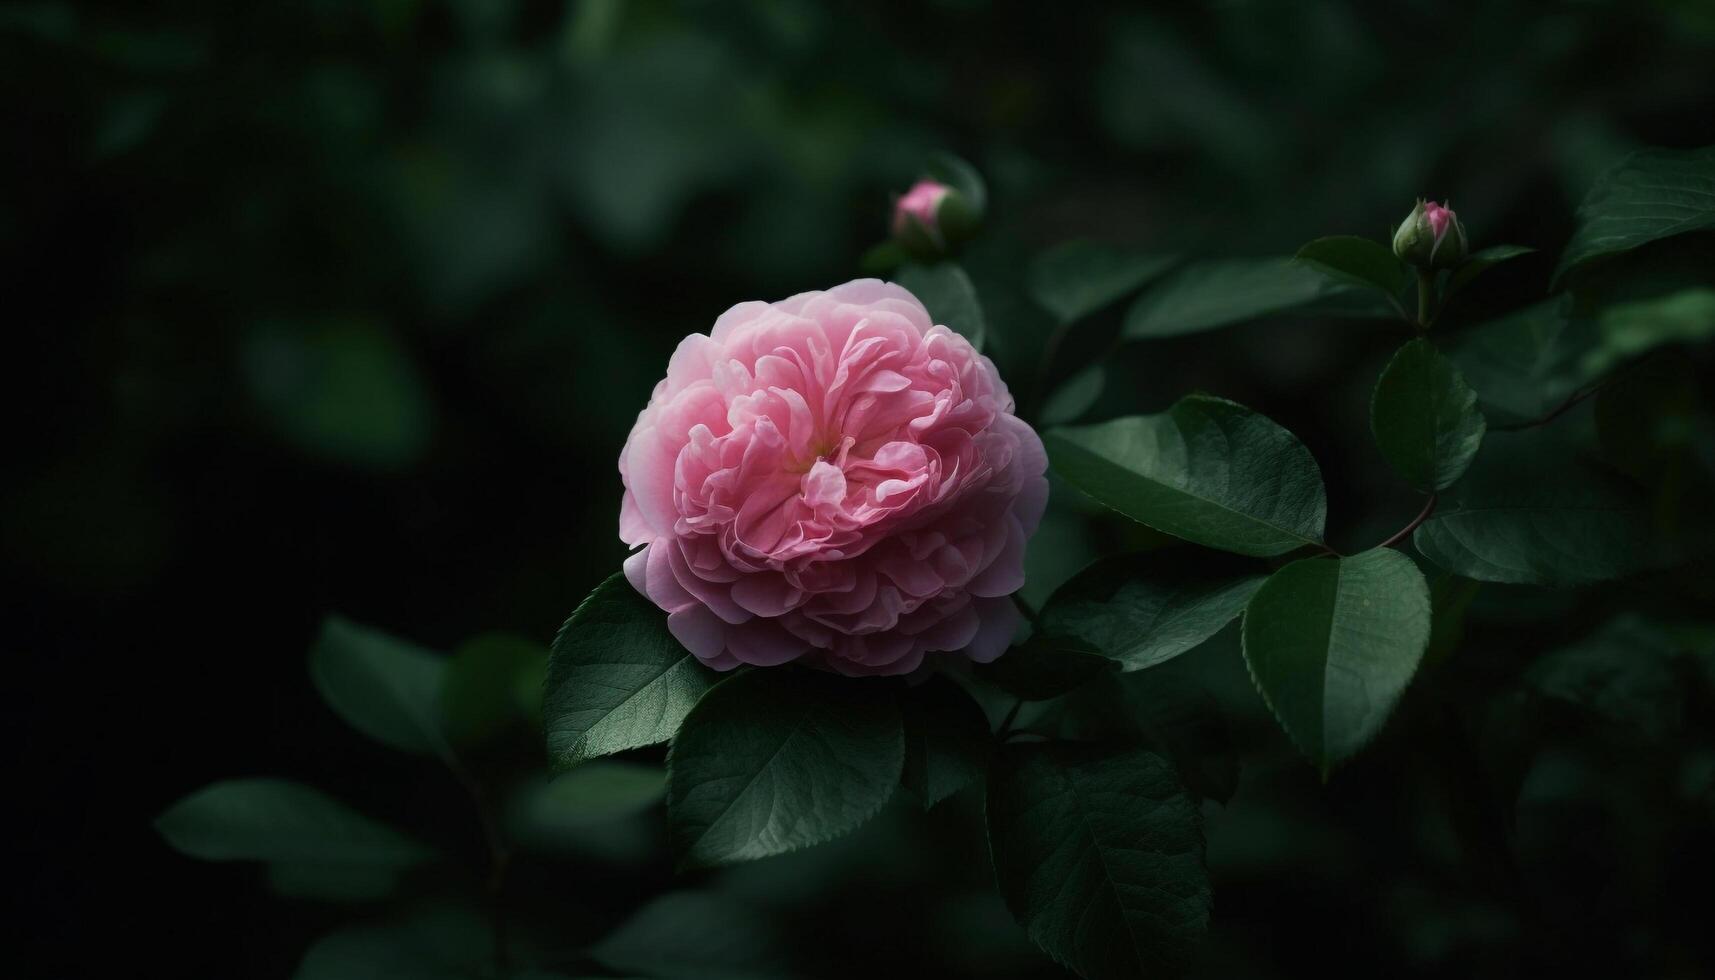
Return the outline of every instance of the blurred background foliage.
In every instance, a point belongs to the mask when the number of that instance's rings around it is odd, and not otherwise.
[[[1093,317],[1045,359],[1051,317],[1026,298],[1023,269],[1042,248],[1079,236],[1163,255],[1279,256],[1322,234],[1383,239],[1420,195],[1452,200],[1478,246],[1508,241],[1540,248],[1471,288],[1449,330],[1539,298],[1591,181],[1632,147],[1715,145],[1715,6],[1701,0],[1534,2],[1215,2],[1144,9],[1129,4],[713,2],[709,0],[316,0],[312,2],[0,3],[0,79],[9,122],[0,225],[7,281],[7,457],[0,513],[12,649],[7,740],[22,751],[10,948],[72,974],[105,958],[175,975],[286,976],[312,939],[350,914],[271,898],[253,868],[186,864],[151,837],[148,818],[207,780],[259,772],[312,780],[482,863],[469,804],[431,768],[355,742],[312,692],[303,658],[322,616],[333,610],[445,651],[495,629],[543,644],[584,594],[619,565],[617,451],[675,344],[730,305],[844,282],[929,153],[949,148],[975,163],[990,184],[989,226],[965,257],[990,319],[992,354],[1021,397],[1041,397],[1119,334],[1120,310]],[[1221,699],[1244,762],[1238,794],[1208,818],[1217,905],[1208,976],[1296,976],[1346,966],[1408,976],[1512,976],[1569,964],[1637,975],[1695,975],[1710,959],[1711,842],[1715,754],[1706,689],[1674,681],[1681,660],[1644,661],[1600,724],[1551,714],[1601,643],[1638,647],[1610,629],[1533,668],[1547,696],[1490,712],[1491,732],[1411,722],[1326,787],[1293,755],[1248,685],[1228,634],[1185,661]],[[636,927],[708,929],[716,941],[767,948],[785,973],[1053,976],[993,896],[966,796],[920,818],[903,807],[841,844],[712,875],[676,880],[659,845],[658,809],[601,823],[588,846],[521,871],[516,887],[549,943],[589,943],[664,891],[685,888]],[[1301,317],[1121,347],[1089,418],[1160,409],[1194,388],[1241,400],[1298,433],[1327,473],[1334,544],[1357,547],[1404,523],[1419,503],[1390,477],[1366,436],[1369,387],[1399,336],[1368,321]],[[1488,629],[1463,658],[1475,689],[1586,633],[1595,614],[1574,595],[1485,587],[1472,608]],[[1138,529],[1097,520],[1063,489],[1033,549],[1029,595],[1038,601],[1091,557],[1143,542]],[[1472,838],[1452,825],[1475,808],[1471,738],[1517,743],[1544,725],[1568,734],[1550,753],[1483,763],[1526,766],[1514,827]],[[1694,404],[1710,390],[1706,356],[1666,388]],[[538,765],[536,741],[522,736],[500,769]],[[1707,415],[1684,413],[1707,459]],[[1671,718],[1651,691],[1680,692]]]

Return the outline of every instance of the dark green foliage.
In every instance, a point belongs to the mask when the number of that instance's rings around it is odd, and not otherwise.
[[[12,124],[0,232],[8,277],[8,452],[0,518],[14,692],[7,717],[21,813],[11,959],[100,975],[416,978],[965,977],[1135,976],[1676,977],[1715,973],[1715,651],[1709,501],[1715,498],[1715,215],[1710,204],[1715,28],[1707,3],[1080,4],[1073,16],[1031,5],[384,0],[374,3],[124,5],[37,0],[0,8],[0,74]],[[902,281],[995,363],[1020,416],[1047,436],[1056,474],[1023,591],[1036,623],[993,665],[934,651],[925,677],[847,680],[791,667],[722,675],[701,668],[622,578],[615,455],[678,343],[735,303],[823,289],[863,274]],[[958,188],[960,239],[935,265],[888,246],[890,200],[923,175]],[[1421,285],[1388,254],[1391,229],[1419,196],[1457,206],[1472,254]]]
[[[1084,746],[1011,746],[1000,755],[990,779],[986,811],[997,880],[1010,909],[1038,944],[1078,974],[1097,980],[1169,975],[1185,965],[1207,929],[1211,899],[1198,812],[1165,759],[1143,750],[1105,750]]]

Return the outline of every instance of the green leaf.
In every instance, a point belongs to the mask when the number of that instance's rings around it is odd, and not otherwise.
[[[991,743],[987,720],[980,707],[958,685],[942,676],[932,676],[926,682],[909,687],[899,699],[904,728],[905,752],[901,781],[927,809],[980,779],[987,765]]]
[[[1443,301],[1461,290],[1480,275],[1495,266],[1516,257],[1535,253],[1537,249],[1516,245],[1499,245],[1483,249],[1471,254],[1450,275],[1443,294]]]
[[[1691,288],[1648,300],[1616,304],[1603,310],[1596,321],[1600,345],[1583,356],[1580,366],[1585,377],[1596,378],[1618,365],[1670,344],[1696,345],[1715,338],[1715,288]]]
[[[327,619],[310,655],[310,671],[314,684],[328,705],[352,726],[377,741],[407,752],[439,755],[447,753],[446,733],[439,710],[446,659],[391,635],[335,616]]]
[[[789,975],[781,951],[784,942],[768,918],[729,895],[686,891],[661,894],[589,950],[589,954],[613,970],[672,980],[742,980]]]
[[[1098,675],[1118,667],[1116,662],[1100,655],[1094,647],[1075,637],[1067,636],[1047,636],[1039,632],[991,663],[974,665],[975,676],[1022,700],[1041,701],[1058,697],[1082,685]]]
[[[441,909],[415,915],[402,921],[344,929],[322,937],[306,952],[293,980],[463,980],[490,976],[494,957],[492,931],[479,915],[464,909]]]
[[[1277,571],[1254,595],[1245,612],[1242,631],[1244,656],[1258,690],[1292,740],[1324,773],[1351,756],[1379,732],[1414,673],[1431,637],[1431,603],[1427,583],[1410,558],[1393,549],[1377,549],[1347,558],[1315,558],[1294,562]]]
[[[1282,258],[1209,261],[1185,266],[1144,293],[1127,312],[1122,335],[1131,339],[1170,337],[1203,331],[1275,314],[1321,314],[1341,316],[1386,317],[1397,315],[1390,304],[1370,291],[1334,281],[1314,269]]]
[[[678,643],[668,631],[665,614],[626,581],[623,574],[615,574],[598,586],[565,623],[551,648],[544,704],[544,715],[550,759],[558,768],[570,767],[589,759],[667,741],[716,676]]]
[[[991,772],[987,800],[989,838],[999,888],[1013,914],[1034,941],[1058,961],[1090,980],[1119,980],[1174,975],[1186,965],[1207,931],[1211,902],[1199,813],[1167,762],[1151,752],[1058,743],[1005,746]]]
[[[953,261],[943,261],[932,265],[910,264],[902,269],[896,278],[897,283],[913,293],[923,304],[936,324],[943,325],[965,337],[980,353],[984,348],[987,330],[986,323],[973,283],[961,267]]]
[[[900,712],[889,690],[872,682],[836,677],[804,669],[776,668],[747,671],[712,688],[688,715],[673,742],[669,757],[669,831],[683,867],[707,867],[766,857],[826,841],[852,831],[878,812],[900,780],[905,752]]]
[[[1319,468],[1312,456],[1294,436],[1265,417],[1232,402],[1204,395],[1191,395],[1158,415],[1125,417],[1097,425],[1050,430],[1044,440],[1056,472],[1097,501],[1152,528],[1210,547],[1252,556],[1272,556],[1321,542],[1327,506]]]
[[[1482,411],[1491,426],[1534,421],[1551,412],[1589,380],[1580,363],[1596,343],[1594,323],[1587,318],[1572,316],[1572,300],[1568,295],[1541,302],[1503,318],[1477,326],[1464,336],[1449,355],[1468,384],[1478,393]]]
[[[1144,254],[1129,249],[1082,240],[1074,240],[1054,246],[1038,254],[1032,261],[1027,273],[1029,290],[1033,299],[1063,323],[1070,323],[1086,317],[1123,298],[1166,271],[1175,261],[1175,257]]]
[[[448,662],[442,682],[441,709],[448,734],[457,745],[473,745],[488,741],[518,722],[540,723],[541,697],[548,652],[536,641],[505,634],[486,634],[463,644]]]
[[[1342,282],[1376,290],[1391,298],[1396,298],[1404,292],[1407,284],[1407,269],[1388,246],[1357,236],[1334,236],[1317,239],[1303,246],[1296,255],[1296,260]]]
[[[434,856],[432,851],[399,832],[361,814],[312,787],[286,779],[250,778],[213,783],[174,804],[155,821],[156,830],[179,852],[204,860],[246,860],[323,865],[359,865],[395,868],[417,864]]]
[[[1439,505],[1434,515],[1415,531],[1414,544],[1425,557],[1447,571],[1479,581],[1571,587],[1623,576],[1656,564],[1651,554],[1654,535],[1642,497],[1629,484],[1556,448],[1539,432],[1492,434],[1472,470]]]
[[[1177,548],[1099,559],[1057,590],[1041,612],[1039,630],[1048,637],[1071,637],[1130,671],[1154,666],[1198,646],[1235,619],[1267,576],[1247,563]]]
[[[1420,338],[1408,342],[1394,355],[1379,377],[1371,402],[1371,429],[1382,454],[1410,486],[1425,493],[1444,489],[1459,479],[1476,455],[1486,430],[1486,421],[1476,406],[1477,396],[1453,363],[1441,355],[1427,340]]]
[[[1092,407],[1100,396],[1106,385],[1107,372],[1104,364],[1097,362],[1082,369],[1057,388],[1046,400],[1041,411],[1039,421],[1042,426],[1062,425],[1074,422]]]
[[[1556,283],[1584,264],[1670,236],[1715,227],[1715,146],[1691,150],[1648,149],[1633,153],[1599,179],[1577,211],[1579,225],[1562,256],[1553,278]]]

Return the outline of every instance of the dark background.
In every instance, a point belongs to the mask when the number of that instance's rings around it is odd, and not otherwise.
[[[888,203],[940,148],[971,159],[991,185],[989,227],[966,258],[995,328],[993,355],[1015,387],[1035,369],[1043,319],[1019,292],[1020,269],[1040,247],[1078,236],[1190,255],[1282,255],[1325,233],[1385,238],[1419,195],[1452,200],[1475,243],[1541,247],[1476,290],[1450,329],[1539,296],[1593,177],[1632,147],[1715,144],[1715,6],[1705,2],[1459,3],[1204,3],[1148,12],[1124,4],[319,0],[310,3],[0,4],[0,89],[9,134],[0,161],[0,249],[5,275],[3,554],[11,769],[7,952],[48,975],[286,976],[313,937],[350,914],[271,898],[251,868],[194,863],[167,850],[148,823],[169,802],[210,780],[254,773],[301,777],[468,853],[481,874],[468,805],[436,769],[364,743],[320,703],[303,664],[321,617],[335,610],[441,650],[496,628],[546,641],[586,591],[619,566],[617,451],[674,344],[735,302],[836,285],[885,232]],[[1657,834],[1637,852],[1585,845],[1646,879],[1631,905],[1608,875],[1591,905],[1526,900],[1481,851],[1440,861],[1439,795],[1399,776],[1434,769],[1435,737],[1377,749],[1323,791],[1249,695],[1241,670],[1226,689],[1249,768],[1240,799],[1210,834],[1218,903],[1209,975],[1294,976],[1344,967],[1392,976],[1497,975],[1572,964],[1690,976],[1707,963],[1709,845]],[[851,843],[718,887],[779,902],[806,971],[910,969],[1048,976],[989,895],[968,799],[923,818],[895,812]],[[1418,506],[1387,474],[1365,436],[1364,405],[1377,368],[1400,336],[1371,323],[1277,321],[1122,350],[1120,373],[1090,417],[1157,410],[1194,387],[1242,400],[1299,433],[1327,474],[1335,546],[1377,541]],[[588,939],[674,881],[663,859],[523,874],[545,926]],[[1111,544],[1060,491],[1032,559],[1032,598]],[[1494,650],[1537,650],[1577,627],[1577,608],[1549,600],[1552,626],[1492,632]],[[1056,378],[1118,327],[1112,312],[1067,345]]]

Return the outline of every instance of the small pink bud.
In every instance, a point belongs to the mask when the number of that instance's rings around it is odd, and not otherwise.
[[[1453,209],[1431,201],[1420,200],[1412,212],[1399,227],[1394,236],[1393,249],[1397,257],[1422,269],[1438,269],[1455,267],[1466,258],[1468,247],[1464,230]]]
[[[1455,214],[1451,209],[1443,207],[1434,201],[1426,201],[1424,207],[1424,216],[1431,226],[1435,242],[1439,243],[1451,225]]]
[[[937,214],[942,202],[950,192],[950,187],[937,181],[925,178],[913,185],[895,204],[892,227],[895,235],[907,235],[913,222],[933,238],[939,237]]]

